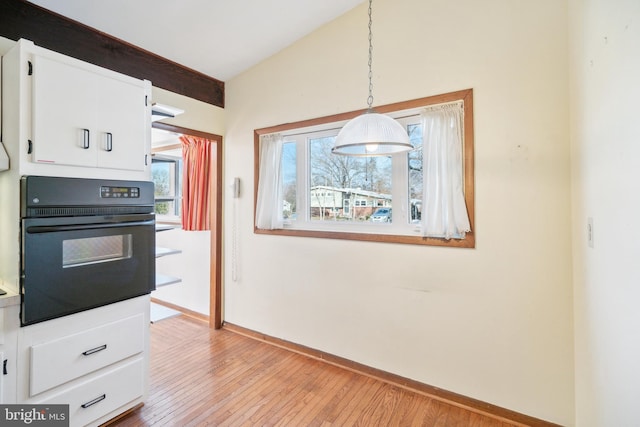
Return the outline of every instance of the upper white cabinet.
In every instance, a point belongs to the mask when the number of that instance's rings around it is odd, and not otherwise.
[[[145,116],[146,112],[144,84],[137,80],[115,78],[40,56],[34,56],[32,69],[33,89],[33,153],[35,161],[67,165],[136,170],[145,170]]]
[[[150,179],[151,87],[150,82],[133,78],[41,48],[26,40],[21,40],[3,58],[3,104],[10,113],[3,119],[3,141],[9,153],[11,169],[17,168],[20,175],[31,174],[126,179]]]

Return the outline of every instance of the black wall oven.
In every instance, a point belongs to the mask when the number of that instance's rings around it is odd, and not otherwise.
[[[21,325],[25,326],[147,294],[155,289],[155,237],[154,186],[152,182],[33,176],[21,178]]]

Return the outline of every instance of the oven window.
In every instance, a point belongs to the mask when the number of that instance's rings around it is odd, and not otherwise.
[[[132,234],[126,234],[124,235],[102,236],[97,237],[63,240],[63,246],[62,263],[64,268],[93,264],[130,258],[132,257]]]

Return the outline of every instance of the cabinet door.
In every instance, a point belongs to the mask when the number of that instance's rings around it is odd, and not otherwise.
[[[96,134],[94,129],[95,111],[93,107],[96,103],[94,87],[100,82],[97,75],[52,59],[36,56],[33,61],[32,118],[33,133],[32,137],[33,147],[33,158],[35,162],[94,167],[97,165],[96,148]]]
[[[98,167],[145,171],[145,158],[147,141],[146,120],[147,109],[145,105],[145,88],[139,84],[133,84],[107,77],[103,77],[99,85],[95,88],[97,93],[97,114],[98,120],[96,130],[98,138]]]
[[[0,404],[2,404],[6,403],[4,399],[4,392],[3,375],[0,375]],[[3,362],[4,360],[4,354],[1,350],[0,352],[0,362]]]
[[[144,82],[107,72],[101,73],[101,69],[91,70],[46,57],[35,56],[33,63],[33,87],[32,91],[33,107],[33,158],[35,162],[67,165],[145,171],[146,159],[149,132],[145,102],[145,89]]]

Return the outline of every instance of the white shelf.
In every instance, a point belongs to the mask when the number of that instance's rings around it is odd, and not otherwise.
[[[179,283],[183,280],[180,278],[158,273],[156,273],[156,289],[165,286],[173,284]],[[182,250],[170,248],[155,246],[155,255],[156,259],[161,257],[178,254],[182,253]],[[179,227],[178,225],[170,224],[156,224],[156,232],[159,232],[174,229]]]
[[[157,247],[155,248],[156,254],[155,253],[156,258],[158,258],[164,256],[182,253],[182,251],[178,249],[174,249],[161,247]]]
[[[173,284],[178,283],[182,281],[182,279],[175,277],[156,273],[156,288]]]

